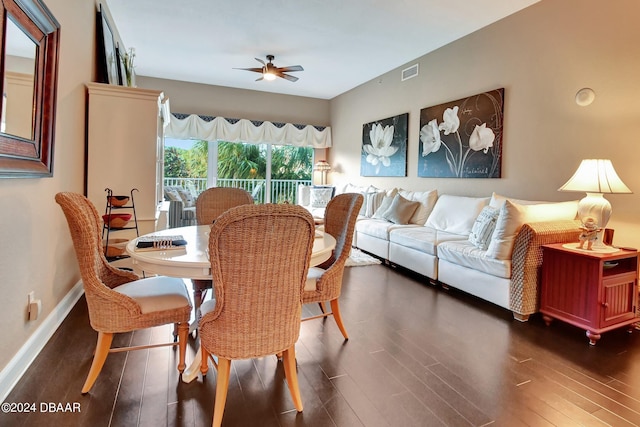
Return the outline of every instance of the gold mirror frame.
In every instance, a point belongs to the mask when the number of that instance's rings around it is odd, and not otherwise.
[[[34,85],[32,139],[21,137],[0,132],[0,177],[28,178],[33,177],[49,177],[53,175],[53,156],[54,152],[55,120],[60,25],[42,0],[2,0],[0,33],[1,46],[0,57],[0,93],[5,93],[6,37],[6,30],[8,14],[12,20],[36,45],[35,72]]]

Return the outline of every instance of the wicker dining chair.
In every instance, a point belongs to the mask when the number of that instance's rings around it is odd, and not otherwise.
[[[284,204],[264,204],[232,208],[217,219],[211,230],[209,245],[215,299],[205,301],[202,305],[199,332],[202,355],[201,371],[204,377],[208,370],[209,355],[217,356],[217,382],[212,425],[219,426],[223,416],[229,380],[231,360],[255,358],[282,353],[286,379],[296,409],[300,413],[303,409],[296,373],[295,346],[300,331],[302,302],[301,297],[309,266],[315,234],[313,219],[309,212],[300,206]]]
[[[330,200],[325,209],[324,224],[324,231],[336,238],[336,246],[330,258],[319,266],[310,268],[303,295],[303,304],[319,303],[322,309],[323,314],[302,319],[304,321],[331,316],[335,319],[338,327],[345,339],[349,338],[341,316],[338,299],[341,293],[342,282],[345,265],[351,250],[356,220],[364,199],[361,194],[351,193],[345,193],[336,196]],[[330,302],[331,313],[324,309],[326,300]]]
[[[242,205],[253,204],[254,201],[250,193],[242,189],[227,187],[214,187],[206,190],[199,195],[196,201],[196,216],[198,225],[212,224],[219,216],[230,208]],[[206,295],[206,291],[212,288],[212,284],[211,280],[200,280],[192,279],[194,305],[194,309],[197,319],[203,299]]]
[[[109,353],[135,350],[153,347],[179,345],[178,371],[182,372],[185,368],[185,356],[191,310],[191,306],[187,287],[181,279],[160,276],[141,279],[132,272],[116,268],[107,262],[102,248],[101,227],[98,214],[95,207],[86,197],[76,193],[62,192],[55,195],[55,199],[62,209],[67,220],[78,261],[89,314],[90,323],[93,329],[98,332],[97,344],[91,367],[82,389],[83,394],[88,393],[97,379]],[[174,338],[177,334],[178,342],[131,347],[111,348],[112,341],[115,333],[122,333],[167,324],[174,324]]]

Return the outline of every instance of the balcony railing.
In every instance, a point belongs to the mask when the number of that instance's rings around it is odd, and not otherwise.
[[[225,179],[217,178],[217,187],[230,187],[241,188],[251,193],[254,199],[258,203],[264,203],[268,202],[277,203],[281,203],[288,202],[293,204],[297,203],[297,189],[299,184],[311,185],[311,180],[271,180],[269,199],[267,200],[266,179]],[[164,177],[164,186],[179,186],[188,189],[194,194],[198,195],[207,188],[207,178],[170,178]]]

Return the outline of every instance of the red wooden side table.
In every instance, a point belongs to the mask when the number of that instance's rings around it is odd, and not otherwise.
[[[595,345],[603,332],[629,325],[629,331],[633,330],[632,324],[640,320],[636,315],[638,271],[638,251],[634,249],[624,249],[611,253],[605,253],[569,248],[572,244],[543,245],[541,304],[540,309],[548,326],[554,318],[584,329],[591,345]]]

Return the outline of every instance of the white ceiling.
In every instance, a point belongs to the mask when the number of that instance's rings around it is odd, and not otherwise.
[[[330,99],[376,77],[537,2],[538,0],[214,0],[191,0],[187,2],[172,0],[107,0],[107,4],[125,46],[136,48],[135,67],[138,75],[325,99]],[[255,81],[261,74],[232,69],[261,66],[254,57],[265,59],[267,54],[275,54],[275,66],[302,65],[306,71],[293,73],[299,80],[294,83],[281,79],[274,81]]]

